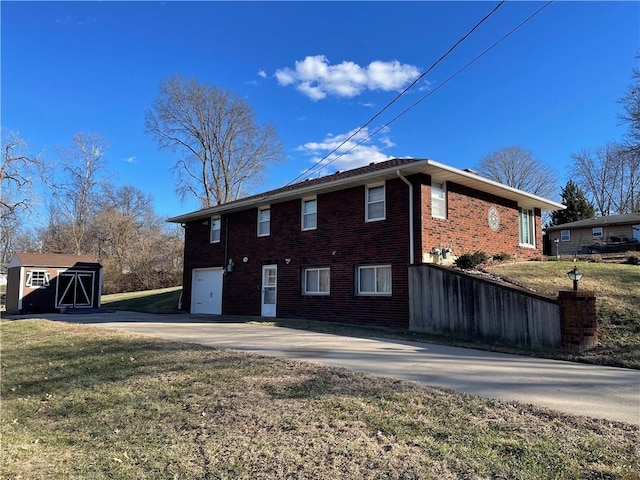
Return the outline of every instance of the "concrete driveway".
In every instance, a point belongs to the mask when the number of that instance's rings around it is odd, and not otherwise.
[[[636,370],[597,366],[423,343],[377,338],[354,338],[257,324],[237,323],[216,323],[215,317],[187,315],[156,315],[127,312],[85,314],[56,314],[40,316],[51,320],[79,323],[130,332],[177,341],[238,350],[264,355],[308,361],[437,386],[486,397],[532,404],[569,414],[587,416],[640,425],[640,371]]]

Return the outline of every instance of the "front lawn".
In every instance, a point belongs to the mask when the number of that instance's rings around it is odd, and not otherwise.
[[[596,301],[600,346],[594,349],[577,356],[565,356],[568,358],[591,363],[636,368],[640,368],[640,266],[634,265],[560,261],[549,261],[545,262],[532,262],[499,264],[488,269],[492,273],[532,289],[539,293],[556,296],[559,290],[571,290],[572,284],[566,274],[576,265],[585,274],[579,284],[579,288],[594,291],[597,297]]]
[[[39,320],[1,321],[2,345],[2,433],[0,477],[8,479],[282,479],[286,478],[309,479],[356,478],[360,479],[459,478],[576,479],[587,478],[636,479],[640,466],[638,451],[639,427],[627,424],[569,416],[521,404],[484,400],[473,396],[312,364],[158,340],[91,327]]]

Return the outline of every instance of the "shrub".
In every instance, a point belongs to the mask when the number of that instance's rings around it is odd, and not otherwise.
[[[493,255],[493,260],[498,261],[507,261],[511,259],[513,257],[507,253],[499,253]]]
[[[640,257],[634,255],[630,255],[626,260],[624,263],[626,264],[635,265],[640,265]]]
[[[457,267],[463,269],[471,269],[485,262],[490,258],[489,255],[481,251],[477,251],[472,254],[467,253],[460,256],[454,262]]]

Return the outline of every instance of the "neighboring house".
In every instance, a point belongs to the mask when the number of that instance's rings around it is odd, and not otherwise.
[[[635,250],[640,243],[640,212],[631,214],[617,215],[577,221],[548,227],[546,231],[548,235],[553,255],[571,255],[604,252],[608,251]]]
[[[95,258],[88,256],[65,255],[59,254],[16,253],[8,266],[8,279],[6,295],[6,309],[8,313],[26,313],[49,312],[71,308],[99,308],[101,299],[102,275],[102,268]]]
[[[395,159],[306,181],[228,203],[171,218],[171,222],[181,223],[185,229],[183,308],[193,313],[294,317],[407,328],[409,315],[408,264],[436,261],[435,249],[451,248],[453,256],[480,250],[493,254],[505,253],[523,260],[540,256],[542,252],[540,211],[562,209],[562,205],[483,178],[471,172],[457,169],[429,160]]]

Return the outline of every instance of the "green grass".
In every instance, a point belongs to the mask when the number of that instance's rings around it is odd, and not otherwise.
[[[102,306],[107,309],[118,310],[134,311],[150,313],[178,313],[179,311],[177,307],[182,287],[171,287],[151,291],[133,292],[105,295],[102,296]]]
[[[590,478],[637,479],[640,466],[638,426],[569,416],[519,404],[485,400],[444,390],[312,364],[158,340],[91,327],[39,320],[1,321],[2,434],[0,478],[13,479],[277,479],[356,478],[360,479],[459,478],[575,479]]]
[[[594,291],[597,298],[596,303],[600,346],[577,356],[566,356],[566,358],[592,363],[633,368],[640,368],[640,266],[616,264],[556,261],[534,262],[501,264],[488,269],[492,273],[520,284],[546,295],[557,295],[558,290],[571,290],[572,284],[565,273],[577,266],[585,274],[579,284],[579,288]]]

